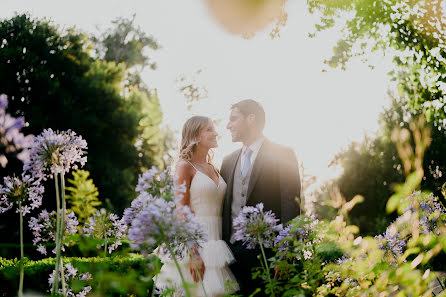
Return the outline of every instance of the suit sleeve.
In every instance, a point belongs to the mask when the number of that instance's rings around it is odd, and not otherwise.
[[[301,214],[301,183],[298,164],[296,156],[292,149],[286,148],[283,152],[283,154],[280,159],[281,161],[279,165],[279,177],[281,200],[281,222],[285,223],[291,220],[297,216]]]
[[[227,176],[226,172],[227,162],[227,157],[225,157],[222,162],[222,164],[220,170],[220,174],[225,181],[227,182]]]

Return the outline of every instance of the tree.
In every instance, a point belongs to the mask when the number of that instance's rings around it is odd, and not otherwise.
[[[146,53],[148,49],[157,50],[160,46],[153,36],[148,36],[140,27],[136,27],[134,23],[135,19],[135,14],[131,19],[119,18],[112,21],[113,26],[106,31],[98,38],[93,38],[93,39],[98,47],[98,51],[103,59],[107,61],[113,61],[117,64],[121,63],[125,63],[128,69],[138,66],[142,69],[147,66],[153,69],[156,69],[156,63],[151,61],[150,57]]]
[[[133,197],[138,175],[153,165],[163,166],[164,137],[159,127],[162,117],[157,96],[140,91],[138,87],[124,84],[128,74],[127,64],[105,61],[91,56],[94,45],[86,35],[72,28],[62,32],[56,26],[45,20],[32,19],[29,15],[17,15],[11,19],[0,21],[0,39],[2,43],[0,53],[0,92],[8,95],[10,99],[9,110],[16,115],[24,116],[28,124],[24,132],[38,135],[45,127],[61,130],[72,129],[88,141],[88,162],[85,169],[91,172],[101,194],[100,198],[103,202],[108,198],[116,211],[122,211],[129,203]],[[21,173],[21,168],[7,168],[9,172]]]
[[[442,0],[390,0],[386,1],[376,0],[307,0],[310,12],[320,16],[320,23],[315,27],[318,32],[332,27],[349,16],[343,25],[343,36],[334,48],[334,54],[327,62],[330,66],[345,68],[348,61],[355,56],[362,56],[371,51],[382,50],[386,52],[391,48],[394,53],[395,70],[390,73],[393,79],[397,81],[400,92],[399,96],[405,99],[410,107],[414,110],[422,110],[429,120],[435,120],[435,125],[446,127],[446,115],[444,98],[446,94],[446,17]]]
[[[404,176],[396,148],[390,138],[393,127],[402,121],[401,107],[396,100],[388,110],[384,111],[381,117],[381,133],[375,137],[366,136],[362,143],[351,143],[348,148],[337,154],[333,162],[343,167],[343,173],[336,179],[335,184],[346,199],[349,200],[358,194],[364,196],[364,201],[353,208],[349,215],[352,223],[359,226],[362,234],[373,235],[381,233],[389,224],[393,218],[386,213],[386,202],[393,192],[393,185],[404,181]]]
[[[402,163],[398,155],[396,147],[391,140],[392,131],[397,127],[409,128],[410,121],[421,114],[421,110],[417,112],[408,108],[406,101],[396,98],[390,94],[392,98],[392,104],[380,114],[380,132],[374,137],[366,136],[362,143],[352,143],[345,149],[336,155],[333,163],[339,165],[343,168],[342,174],[336,179],[327,184],[328,190],[336,186],[348,201],[358,194],[364,196],[364,202],[354,207],[350,214],[351,223],[360,226],[361,234],[368,235],[375,235],[381,233],[395,217],[386,213],[386,202],[393,192],[393,186],[405,180]],[[433,191],[440,197],[441,186],[444,182],[443,173],[446,169],[446,157],[444,153],[446,149],[446,134],[444,129],[433,129],[431,135],[432,141],[425,154],[423,162],[424,174],[422,188]],[[318,215],[331,214],[329,209],[321,207],[322,202],[330,199],[326,192],[321,192],[318,198]]]

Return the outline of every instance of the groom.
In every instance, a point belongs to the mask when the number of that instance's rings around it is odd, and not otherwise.
[[[248,98],[231,106],[231,112],[227,128],[232,133],[232,142],[241,142],[244,146],[224,158],[221,169],[221,175],[227,183],[227,190],[223,207],[223,238],[229,245],[236,259],[231,268],[240,285],[240,293],[244,296],[249,296],[257,287],[264,288],[259,279],[252,280],[251,269],[260,264],[257,258],[260,250],[247,250],[240,241],[234,241],[233,221],[245,205],[254,206],[259,203],[263,203],[265,211],[272,210],[281,223],[285,223],[300,214],[300,197],[301,185],[297,160],[295,154],[291,149],[272,142],[263,136],[263,130],[265,122],[265,113],[261,104]]]

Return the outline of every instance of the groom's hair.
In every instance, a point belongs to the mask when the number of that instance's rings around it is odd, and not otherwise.
[[[265,124],[265,113],[262,105],[258,102],[254,100],[250,99],[246,99],[232,105],[231,109],[237,108],[245,117],[249,115],[249,114],[253,114],[255,117],[257,129],[260,131],[263,131]]]

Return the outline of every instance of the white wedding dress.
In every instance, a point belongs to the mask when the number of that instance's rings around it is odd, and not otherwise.
[[[207,234],[207,241],[201,244],[199,251],[205,265],[205,272],[203,278],[203,283],[206,293],[204,294],[202,286],[200,282],[194,283],[189,267],[190,256],[186,255],[179,262],[186,282],[196,284],[190,290],[191,296],[196,297],[215,297],[222,296],[227,293],[232,293],[238,290],[238,286],[234,277],[227,265],[235,260],[231,251],[225,242],[221,240],[222,236],[222,217],[221,217],[223,201],[227,185],[220,175],[218,186],[209,176],[196,169],[196,173],[191,182],[190,189],[190,208],[195,214],[200,223],[204,226],[204,230]],[[160,273],[155,278],[155,286],[159,289],[172,288],[177,289],[178,293],[174,296],[181,296],[182,283],[177,269],[172,259],[166,254],[162,254],[162,249],[158,249],[158,256],[163,263]],[[229,287],[225,284],[231,283]]]

